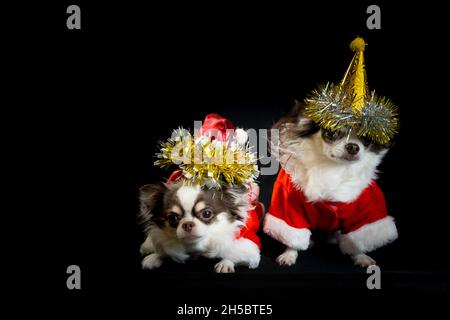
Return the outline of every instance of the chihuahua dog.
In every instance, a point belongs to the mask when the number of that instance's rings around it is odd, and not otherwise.
[[[318,229],[334,234],[342,252],[351,256],[356,265],[365,266],[376,264],[366,253],[397,239],[397,230],[392,217],[388,217],[383,194],[375,182],[378,166],[389,149],[390,145],[379,145],[367,139],[360,138],[348,127],[333,132],[322,129],[304,114],[304,105],[298,102],[290,113],[275,124],[274,128],[279,130],[279,143],[272,141],[282,167],[275,184],[270,208],[265,218],[264,231],[271,236],[286,245],[286,250],[276,259],[279,265],[291,265],[296,262],[299,250],[306,250],[310,244],[311,230]]]
[[[235,265],[244,265],[254,269],[259,265],[260,257],[260,249],[256,243],[246,238],[238,236],[246,221],[249,208],[247,197],[249,191],[245,188],[227,187],[220,189],[209,189],[204,187],[188,185],[183,182],[175,183],[162,183],[142,186],[140,190],[140,208],[145,227],[147,237],[141,248],[141,254],[145,256],[142,262],[143,269],[152,269],[160,267],[165,258],[170,258],[176,262],[183,263],[194,256],[221,259],[214,267],[215,272],[222,273],[234,272]]]

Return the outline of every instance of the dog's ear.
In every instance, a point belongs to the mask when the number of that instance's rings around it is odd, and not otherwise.
[[[288,132],[291,134],[295,134],[296,137],[304,137],[315,133],[319,130],[319,126],[313,121],[305,115],[305,104],[296,100],[295,99],[295,104],[292,109],[273,126],[273,129],[277,129],[280,130],[280,135]]]
[[[164,195],[168,188],[162,183],[158,183],[156,184],[149,184],[142,186],[139,190],[139,197],[141,209],[142,212],[151,212],[155,210],[155,208],[162,206]]]
[[[225,206],[229,209],[231,214],[235,216],[240,220],[245,220],[247,215],[247,211],[251,208],[248,202],[248,190],[246,187],[228,186],[224,186],[222,189],[223,195],[222,199],[224,202]]]

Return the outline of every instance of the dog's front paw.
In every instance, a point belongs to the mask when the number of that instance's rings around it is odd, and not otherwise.
[[[282,254],[277,257],[276,261],[279,265],[284,266],[282,265],[290,266],[294,265],[296,262],[298,255],[298,254],[297,250],[293,249],[286,249]]]
[[[352,260],[353,260],[355,265],[363,267],[368,267],[372,265],[376,265],[376,261],[367,255],[365,254],[359,254],[352,256]]]
[[[249,258],[248,267],[250,269],[255,269],[259,266],[260,260],[260,255],[258,255],[254,257],[250,259]]]
[[[223,259],[215,265],[214,270],[217,273],[233,273],[235,272],[234,268],[234,264],[232,261],[225,259]]]
[[[145,257],[142,261],[142,268],[144,269],[148,269],[150,270],[158,268],[161,266],[163,261],[161,256],[158,254],[154,253]]]

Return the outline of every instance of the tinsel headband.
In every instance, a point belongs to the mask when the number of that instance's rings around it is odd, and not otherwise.
[[[309,97],[305,100],[306,104],[305,113],[315,122],[324,129],[331,131],[335,131],[347,127],[355,131],[358,136],[368,138],[378,144],[386,144],[394,136],[398,129],[398,112],[397,108],[389,99],[375,95],[375,91],[369,92],[364,61],[365,40],[358,37],[351,42],[350,46],[351,50],[355,52],[351,62],[342,80],[338,85],[330,84],[320,87],[313,91]]]
[[[231,185],[239,187],[245,186],[255,181],[259,174],[256,154],[252,151],[245,135],[245,141],[238,141],[235,128],[231,122],[217,114],[208,114],[198,134],[193,136],[188,130],[180,128],[173,131],[172,137],[165,141],[160,142],[160,152],[156,154],[157,158],[154,165],[164,168],[174,165],[178,166],[182,182],[187,184],[205,186],[209,188],[220,188],[225,185]]]

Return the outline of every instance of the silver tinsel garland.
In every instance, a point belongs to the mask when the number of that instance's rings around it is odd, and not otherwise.
[[[356,130],[358,136],[368,138],[378,144],[386,144],[394,135],[398,129],[398,112],[396,106],[389,100],[383,97],[378,97],[373,91],[364,101],[364,106],[359,110],[354,110],[352,107],[354,103],[354,97],[348,96],[345,91],[338,85],[328,84],[313,91],[311,95],[305,100],[306,104],[305,112],[313,121],[326,130],[335,131],[345,127],[349,127]]]

